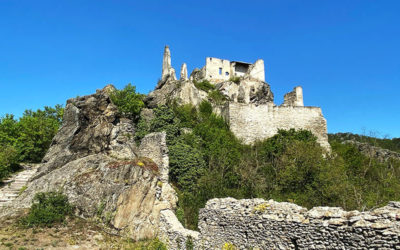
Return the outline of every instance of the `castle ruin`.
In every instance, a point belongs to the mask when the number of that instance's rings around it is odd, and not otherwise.
[[[189,104],[198,105],[203,100],[210,100],[208,93],[195,87],[195,82],[208,81],[214,85],[216,90],[220,92],[227,100],[223,103],[214,104],[214,112],[224,117],[233,133],[246,144],[252,144],[257,140],[261,140],[272,137],[281,129],[303,129],[311,131],[317,138],[318,144],[330,151],[327,134],[327,124],[320,107],[304,106],[302,86],[298,86],[284,96],[284,102],[280,105],[274,104],[274,96],[269,85],[265,80],[264,60],[258,59],[254,64],[211,57],[206,58],[205,66],[200,69],[195,68],[188,78],[186,62],[182,64],[179,81],[175,75],[175,70],[172,66],[170,49],[167,45],[164,50],[162,76],[155,90],[148,95],[147,104],[151,106],[168,103],[173,100],[179,100],[181,104]]]

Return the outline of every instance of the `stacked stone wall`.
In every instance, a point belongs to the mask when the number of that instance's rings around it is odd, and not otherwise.
[[[317,137],[317,141],[325,148],[330,149],[327,134],[327,124],[320,108],[316,107],[303,107],[281,106],[276,106],[272,104],[245,104],[230,102],[220,111],[218,113],[223,115],[229,124],[233,133],[246,144],[251,144],[258,140],[269,138],[275,135],[279,129],[304,129],[309,130]]]
[[[266,201],[262,199],[242,200],[236,200],[232,198],[214,199],[207,202],[205,208],[200,211],[199,221],[200,233],[199,244],[204,249],[220,249],[225,245],[232,245],[239,249],[400,249],[400,202],[390,202],[387,206],[368,212],[362,212],[354,211],[348,212],[336,207],[316,207],[310,210],[291,203],[270,201]]]

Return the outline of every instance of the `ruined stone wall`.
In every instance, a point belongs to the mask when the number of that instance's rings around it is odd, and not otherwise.
[[[249,69],[247,73],[251,78],[254,78],[260,81],[265,81],[265,73],[264,62],[262,59],[258,59],[254,64],[250,65]]]
[[[316,207],[310,210],[291,203],[284,202],[266,201],[262,199],[242,200],[236,200],[232,198],[214,199],[207,202],[205,208],[200,210],[199,221],[200,234],[199,243],[202,249],[220,249],[225,245],[233,245],[239,249],[400,249],[400,202],[390,202],[387,206],[368,212],[362,212],[354,211],[348,212],[336,207]]]
[[[206,58],[205,73],[205,78],[210,81],[213,82],[217,82],[229,80],[231,76],[231,65],[229,60],[227,60],[216,58],[208,57]],[[221,75],[220,72],[219,73],[221,67]],[[226,72],[228,72],[228,75],[226,75]]]
[[[229,124],[232,132],[246,144],[250,144],[256,141],[271,137],[277,133],[278,129],[290,129],[290,128],[310,130],[317,138],[318,143],[325,148],[330,149],[330,146],[328,142],[326,121],[322,114],[321,109],[317,107],[309,107],[275,106],[271,103],[258,105],[254,104],[244,104],[230,102],[219,113],[223,115]]]
[[[284,95],[284,103],[281,105],[284,106],[304,106],[303,97],[303,92],[302,87],[298,86],[296,87],[295,87],[293,91],[288,93]]]

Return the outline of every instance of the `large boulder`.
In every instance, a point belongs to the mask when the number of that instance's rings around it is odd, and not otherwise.
[[[165,133],[157,133],[148,135],[144,144],[138,148],[134,140],[135,124],[128,119],[121,117],[110,99],[108,93],[113,88],[109,86],[91,95],[68,100],[65,111],[63,124],[54,139],[37,174],[28,185],[28,187],[10,206],[0,210],[0,215],[9,215],[20,209],[29,207],[34,196],[37,192],[60,191],[68,196],[69,201],[76,207],[76,215],[85,218],[97,218],[105,224],[109,230],[132,238],[136,240],[155,237],[158,232],[160,211],[166,209],[175,209],[177,198],[176,193],[168,183],[168,151],[165,138]]]

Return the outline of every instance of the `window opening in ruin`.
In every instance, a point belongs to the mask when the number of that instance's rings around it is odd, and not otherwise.
[[[225,72],[225,75],[228,76],[229,76],[229,72]]]
[[[222,75],[222,68],[219,68],[219,75]]]

